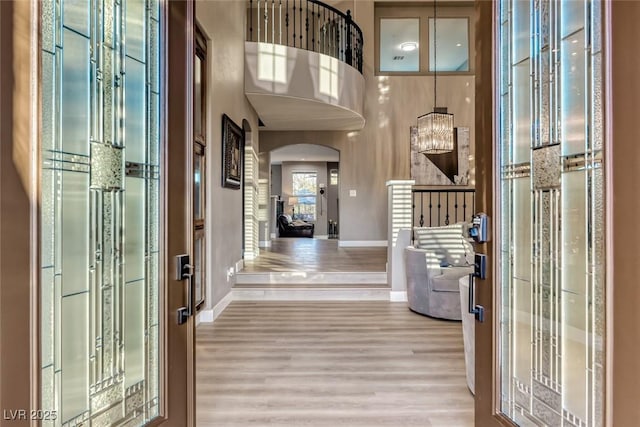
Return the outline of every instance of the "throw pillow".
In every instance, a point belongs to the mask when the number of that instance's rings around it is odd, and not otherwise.
[[[453,224],[448,226],[436,227],[415,227],[414,230],[417,247],[434,253],[438,258],[442,265],[463,266],[468,265],[467,254],[470,248],[464,244],[468,244],[463,235],[463,224]]]

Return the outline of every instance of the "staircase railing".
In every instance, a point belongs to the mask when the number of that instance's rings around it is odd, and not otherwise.
[[[303,49],[328,55],[348,64],[362,72],[363,38],[361,28],[352,20],[351,13],[348,9],[346,14],[333,7],[316,0],[249,0],[247,34],[247,41],[278,44]]]

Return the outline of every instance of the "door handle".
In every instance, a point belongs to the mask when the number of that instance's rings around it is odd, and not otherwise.
[[[176,280],[182,283],[185,279],[187,282],[187,287],[186,291],[187,297],[186,306],[180,307],[177,311],[177,324],[183,324],[187,322],[188,318],[194,314],[195,301],[194,280],[194,266],[189,263],[189,255],[184,254],[176,256]]]
[[[484,321],[484,307],[480,305],[475,305],[475,285],[474,274],[469,274],[469,290],[468,307],[468,311],[470,314],[474,314],[475,318],[478,322],[483,323]]]

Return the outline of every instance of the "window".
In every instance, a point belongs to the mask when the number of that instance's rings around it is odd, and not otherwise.
[[[330,172],[330,185],[338,185],[338,169],[331,169]]]
[[[315,221],[316,217],[317,173],[315,172],[292,172],[292,195],[297,199],[297,203],[293,206],[295,219],[300,219],[306,221]]]
[[[429,18],[429,71],[448,72],[465,72],[469,71],[469,51],[468,18]],[[434,38],[434,28],[436,33]]]
[[[473,9],[467,5],[452,5],[450,3],[445,6],[438,5],[434,20],[433,6],[414,4],[402,6],[376,5],[375,12],[376,27],[375,50],[377,56],[375,61],[376,72],[383,75],[430,75],[436,71],[449,74],[457,73],[468,74],[473,72],[474,65],[470,60],[474,55],[474,30]]]
[[[420,71],[420,62],[419,47],[420,31],[419,33],[420,21],[418,18],[382,18],[380,21],[380,44],[379,49],[380,71],[395,72],[416,72]]]

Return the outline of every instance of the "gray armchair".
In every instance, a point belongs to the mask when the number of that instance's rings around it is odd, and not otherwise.
[[[461,320],[461,313],[458,281],[462,277],[473,273],[473,248],[464,236],[464,224],[460,223],[439,227],[414,227],[417,248],[412,246],[405,248],[405,261],[407,289],[407,296],[410,309],[419,313],[438,318],[454,320]]]
[[[418,249],[411,246],[405,248],[405,262],[407,285],[407,295],[409,308],[413,311],[437,318],[453,320],[461,320],[461,312],[459,286],[458,279],[473,273],[473,266],[455,266],[441,267],[438,259],[433,252],[423,249]]]

